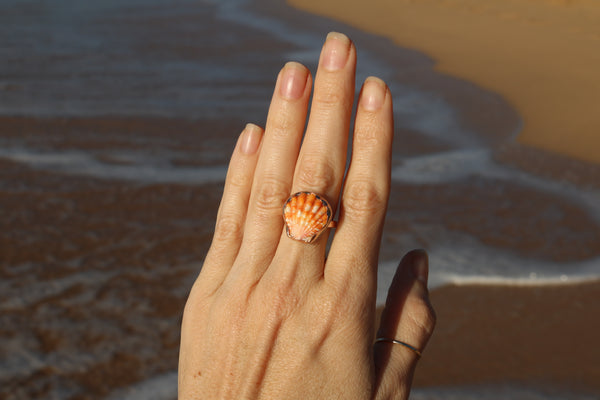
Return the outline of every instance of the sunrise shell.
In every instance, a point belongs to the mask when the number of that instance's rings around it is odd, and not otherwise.
[[[332,211],[327,201],[317,194],[309,192],[298,192],[290,197],[284,205],[283,214],[286,226],[286,234],[293,239],[310,243],[325,229],[332,219]]]

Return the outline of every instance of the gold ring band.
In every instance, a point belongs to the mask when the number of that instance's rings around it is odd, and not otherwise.
[[[415,347],[405,342],[397,340],[391,338],[379,337],[380,338],[376,338],[375,343],[382,342],[386,342],[394,344],[398,344],[404,346],[404,347],[409,349],[415,353],[420,359],[421,355],[421,351],[420,351]]]

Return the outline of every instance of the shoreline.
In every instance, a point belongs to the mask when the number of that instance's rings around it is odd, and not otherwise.
[[[176,364],[178,321],[185,298],[210,239],[221,185],[195,186],[176,184],[133,185],[119,181],[73,176],[30,168],[24,164],[2,160],[2,207],[11,210],[11,220],[0,240],[0,244],[12,251],[5,254],[0,272],[11,291],[4,292],[0,312],[4,335],[19,344],[21,350],[32,356],[66,357],[75,354],[94,354],[98,362],[80,365],[80,370],[46,364],[33,366],[34,370],[10,377],[15,382],[10,388],[47,383],[56,387],[74,381],[93,394],[128,387],[171,370]],[[506,285],[446,285],[432,290],[432,301],[438,314],[438,326],[417,371],[414,388],[459,387],[475,385],[516,383],[544,387],[550,381],[574,391],[599,390],[600,374],[594,363],[599,356],[594,333],[600,331],[599,323],[589,317],[600,312],[596,299],[600,294],[600,282],[567,285],[545,285],[534,287],[518,287]],[[78,146],[71,142],[82,126],[97,126],[93,121],[79,121],[62,131],[60,146]],[[138,304],[133,310],[143,319],[141,326],[129,327],[120,307],[129,304]],[[27,140],[38,138],[46,145],[44,132],[34,132]],[[161,320],[159,332],[150,332],[144,328]],[[49,284],[58,292],[53,294],[40,290]],[[554,346],[566,340],[569,346],[560,346],[557,354]],[[156,350],[148,353],[132,351],[143,348]],[[121,340],[123,333],[137,344]],[[30,297],[15,295],[27,289]],[[28,237],[29,241],[18,240],[14,237]],[[31,223],[31,216],[37,216],[35,225]],[[99,128],[101,138],[107,132]],[[89,299],[89,292],[99,297]],[[387,247],[399,248],[388,242]]]
[[[483,88],[469,81],[443,74],[436,70],[434,60],[421,51],[401,46],[391,40],[335,18],[325,17],[272,0],[258,0],[247,6],[250,10],[278,21],[285,21],[286,27],[293,31],[305,31],[307,23],[315,34],[312,42],[302,44],[318,50],[327,33],[332,30],[338,30],[349,35],[358,49],[357,84],[364,77],[373,73],[386,81],[394,94],[395,108],[395,135],[400,139],[394,141],[394,155],[409,156],[428,154],[466,146],[497,147],[513,140],[522,128],[522,120],[517,111],[501,95]],[[416,126],[410,123],[424,102],[434,104],[433,108],[424,108],[426,114]],[[316,72],[315,60],[302,58],[293,53],[289,60],[302,62],[310,68],[312,72]],[[442,121],[438,124],[439,104],[447,104],[448,108],[444,109],[441,114]],[[410,142],[411,146],[403,146],[402,142]]]
[[[296,8],[347,23],[365,31],[391,39],[400,46],[421,51],[433,57],[436,61],[435,70],[476,84],[503,96],[523,116],[524,126],[517,138],[519,143],[594,163],[600,163],[600,139],[596,133],[600,123],[600,116],[594,109],[600,101],[600,60],[591,49],[600,45],[600,6],[589,1],[572,2],[550,1],[503,2],[497,1],[483,5],[475,0],[408,2],[391,3],[378,0],[369,3],[333,1],[328,2],[288,0],[288,4]]]

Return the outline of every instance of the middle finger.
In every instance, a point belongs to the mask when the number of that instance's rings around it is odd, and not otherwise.
[[[291,188],[293,172],[298,154],[306,117],[311,88],[310,74],[306,68],[298,63],[290,62],[285,65],[278,77],[267,119],[264,137],[252,185],[242,243],[236,262],[232,268],[233,276],[251,284],[261,277],[276,251],[283,225],[281,210]]]
[[[323,48],[316,77],[312,106],[306,133],[296,165],[291,193],[302,191],[313,192],[325,198],[330,204],[334,215],[343,179],[346,162],[348,136],[354,95],[355,81],[356,51],[351,41],[343,34],[332,32],[328,36]],[[312,245],[284,238],[278,251],[289,259],[289,254],[298,254],[302,265],[301,270],[305,273],[322,276],[326,242],[328,234],[324,233]],[[293,269],[300,263],[281,263]]]

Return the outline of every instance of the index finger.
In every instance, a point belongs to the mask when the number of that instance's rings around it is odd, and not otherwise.
[[[364,285],[365,281],[373,283],[369,286],[375,291],[376,272],[380,242],[390,189],[391,161],[391,151],[393,135],[393,122],[391,93],[384,82],[378,78],[370,77],[365,81],[360,95],[354,131],[352,155],[341,199],[340,217],[337,230],[334,237],[325,270],[325,278],[347,283],[353,279]]]

